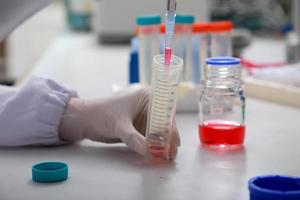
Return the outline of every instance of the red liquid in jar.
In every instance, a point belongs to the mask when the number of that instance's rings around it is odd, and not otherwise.
[[[245,125],[243,125],[237,122],[229,121],[207,121],[202,124],[199,125],[199,136],[200,140],[203,144],[216,146],[220,146],[241,145],[243,144],[245,133]]]
[[[152,145],[150,146],[149,147],[149,151],[151,154],[152,155],[155,157],[162,157],[164,155],[165,149],[163,146],[156,146]]]

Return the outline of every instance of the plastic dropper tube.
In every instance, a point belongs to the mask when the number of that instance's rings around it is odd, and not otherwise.
[[[176,16],[175,12],[170,12],[169,10],[166,14],[166,26],[165,43],[165,63],[166,65],[170,65],[170,63],[172,52],[172,42],[174,34],[175,20],[175,16]]]
[[[170,64],[172,52],[172,42],[174,34],[175,23],[175,19],[176,15],[175,13],[177,4],[176,0],[168,0],[167,3],[167,9],[165,25],[166,26],[165,43],[165,64],[167,68]]]

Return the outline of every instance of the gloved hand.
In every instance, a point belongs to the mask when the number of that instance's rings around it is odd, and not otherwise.
[[[60,139],[67,141],[77,141],[86,138],[96,141],[108,143],[125,142],[129,148],[142,155],[145,155],[147,151],[145,136],[150,92],[148,89],[141,87],[137,88],[131,87],[125,92],[120,93],[117,95],[109,98],[103,99],[86,100],[77,98],[71,98],[63,115],[59,128]],[[180,144],[179,135],[174,121],[171,132],[171,141],[169,153],[169,159],[175,159],[177,152],[177,148]]]

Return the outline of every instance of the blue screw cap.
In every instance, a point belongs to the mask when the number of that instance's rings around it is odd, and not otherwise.
[[[176,24],[190,24],[194,23],[195,19],[196,18],[192,15],[184,14],[176,14],[175,21]]]
[[[156,25],[161,23],[161,17],[158,15],[145,15],[143,16],[138,16],[136,19],[137,26],[138,25],[142,26],[149,25]]]
[[[236,65],[240,64],[240,60],[239,58],[231,57],[214,57],[206,59],[206,63],[210,65],[222,66],[227,65]]]
[[[287,176],[273,175],[269,175],[267,176],[258,176],[250,179],[248,183],[248,187],[250,192],[250,200],[299,200],[300,198],[300,178],[298,177]]]
[[[61,182],[67,180],[68,176],[68,165],[64,163],[58,162],[42,162],[44,163],[39,163],[32,166],[32,180],[36,182],[43,183],[50,183]]]

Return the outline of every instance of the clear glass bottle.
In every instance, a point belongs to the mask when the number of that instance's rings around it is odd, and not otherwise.
[[[244,121],[245,117],[245,98],[242,87],[240,61],[238,58],[228,57],[215,57],[206,59],[206,73],[204,77],[199,105],[199,139],[203,145],[215,148],[237,148],[243,145],[245,133],[245,125]]]

